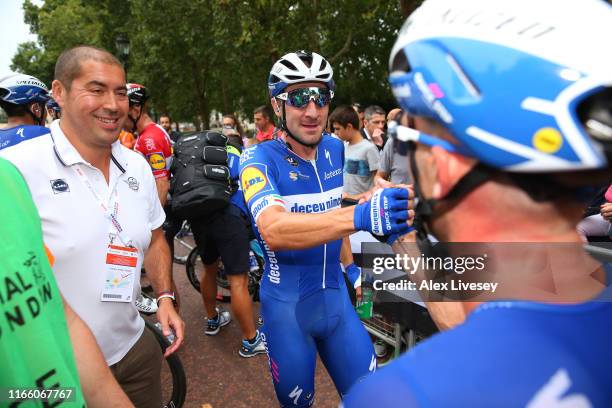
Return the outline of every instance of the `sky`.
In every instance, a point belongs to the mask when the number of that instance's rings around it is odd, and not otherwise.
[[[36,36],[29,33],[29,27],[23,21],[22,0],[0,0],[0,79],[11,73],[10,66],[12,57],[14,56],[19,44],[28,41],[36,41]],[[35,4],[40,3],[39,1],[34,1]]]

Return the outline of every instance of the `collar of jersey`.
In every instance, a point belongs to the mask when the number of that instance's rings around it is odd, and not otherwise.
[[[90,164],[85,161],[73,145],[68,141],[59,124],[61,120],[57,120],[51,123],[51,136],[54,146],[54,150],[57,157],[64,166],[71,166],[75,164]],[[121,143],[117,140],[112,144],[111,151],[111,159],[123,173],[125,169],[127,167],[127,163],[121,150]]]
[[[609,301],[603,300],[599,300],[596,298],[593,300],[581,303],[573,304],[559,304],[543,303],[528,301],[514,301],[510,300],[504,301],[497,301],[485,302],[478,306],[469,316],[472,317],[489,310],[504,309],[510,309],[554,313],[579,313],[596,309],[598,309],[607,305]]]
[[[287,142],[280,139],[276,139],[275,141],[279,142],[286,150],[299,159],[304,162],[309,163],[310,161],[303,158],[293,151],[290,146]],[[316,149],[314,161],[315,161],[315,163],[318,158],[319,149],[324,140],[324,139],[326,135],[325,131],[322,135],[322,137],[321,142],[317,145],[317,149]]]

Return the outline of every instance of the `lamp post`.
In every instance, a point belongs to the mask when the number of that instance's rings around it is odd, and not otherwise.
[[[123,64],[126,76],[127,81],[128,69],[128,61],[130,49],[130,43],[128,38],[123,34],[119,34],[115,40],[115,44],[118,54],[119,59]]]

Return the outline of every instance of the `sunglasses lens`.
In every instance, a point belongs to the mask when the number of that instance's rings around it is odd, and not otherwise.
[[[331,100],[331,95],[328,90],[320,88],[301,88],[292,91],[288,93],[287,99],[287,103],[291,106],[298,108],[302,108],[308,105],[311,99],[314,101],[317,106],[322,107],[326,106]]]

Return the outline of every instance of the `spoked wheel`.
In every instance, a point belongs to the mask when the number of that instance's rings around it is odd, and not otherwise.
[[[183,366],[177,354],[174,353],[165,359],[166,364],[163,364],[161,377],[162,383],[162,396],[164,403],[163,408],[179,408],[183,406],[186,394],[186,378]],[[150,321],[145,319],[146,328],[152,331],[161,347],[163,354],[170,344],[161,331]]]
[[[186,273],[189,281],[196,290],[200,291],[200,280],[204,273],[204,265],[196,247],[190,253],[187,258],[186,269]],[[253,297],[258,297],[258,292],[259,282],[261,278],[263,269],[263,260],[258,256],[256,256],[259,267],[257,271],[249,272],[249,281],[248,286],[249,294]],[[229,280],[224,272],[224,267],[222,261],[219,261],[219,271],[216,278],[218,288],[230,290],[230,285]]]

